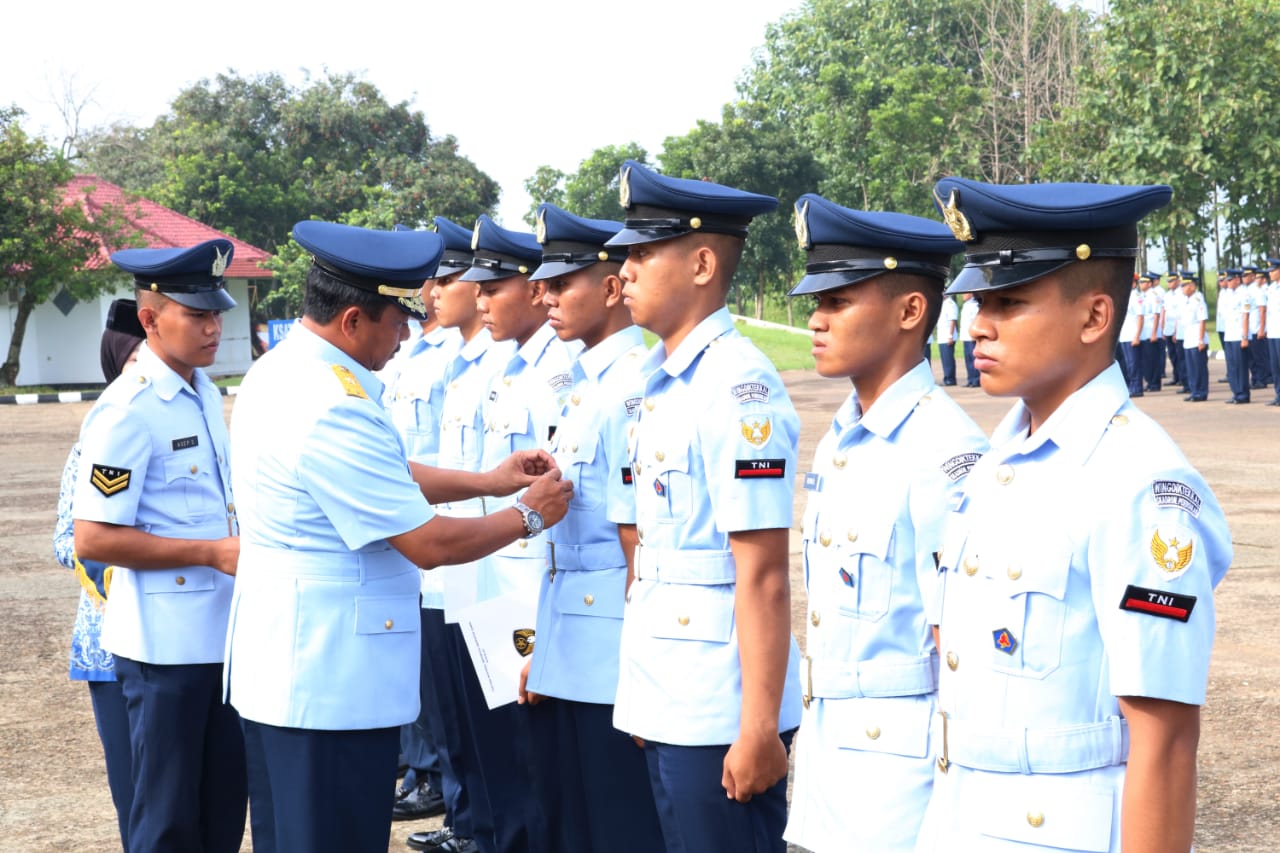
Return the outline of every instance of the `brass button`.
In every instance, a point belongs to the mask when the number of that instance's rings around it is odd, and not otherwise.
[[[833,465],[838,469],[843,469],[847,463],[847,456],[842,453],[834,455],[833,460]]]
[[[185,585],[185,576],[176,576],[175,581],[176,585],[180,586]]]
[[[1028,824],[1034,828],[1038,828],[1044,824],[1044,814],[1040,812],[1028,812],[1027,819]]]
[[[456,380],[452,382],[451,382],[449,388],[450,386],[450,390],[456,390],[458,386],[458,382]]]
[[[952,671],[956,671],[958,668],[958,655],[953,651],[948,651],[946,655],[946,660],[948,668]]]
[[[145,376],[139,376],[138,379],[139,384],[146,384],[147,380]]]
[[[819,537],[819,541],[822,546],[825,547],[829,546],[831,544],[832,538],[829,531],[823,531]]]
[[[227,504],[227,509],[229,513],[235,513],[235,504],[232,502]]]
[[[852,543],[857,541],[859,535],[856,530],[850,529],[847,533],[847,537],[848,541]]]
[[[879,726],[871,726],[866,729],[866,734],[869,739],[874,740],[878,739],[881,733]]]
[[[979,568],[979,558],[974,554],[973,556],[967,556],[963,562],[963,569],[966,575],[971,577],[975,575]]]
[[[645,398],[643,402],[644,407],[648,411],[653,411],[655,407],[655,401],[651,398]]]
[[[919,405],[926,405],[931,403],[932,401],[931,395],[925,394],[919,401]]]
[[[996,480],[1002,485],[1008,485],[1014,478],[1014,471],[1013,467],[1007,464],[1000,464],[996,470]]]
[[[1022,575],[1022,571],[1019,567],[1011,566],[1007,570],[1007,575],[1010,580],[1018,580]]]
[[[509,420],[504,422],[503,428],[505,429],[509,429],[510,427],[510,422]]]
[[[571,396],[571,403],[576,406],[581,403],[581,395],[575,392]]]
[[[461,415],[455,415],[453,420],[457,423],[461,423],[462,420]]]
[[[642,464],[638,459],[634,464],[633,468],[636,475],[640,474],[642,470]]]
[[[663,451],[657,450],[654,454],[655,459],[659,462],[664,461],[665,455]]]
[[[384,623],[384,628],[387,630],[391,630],[394,625],[393,619],[387,619]]]
[[[194,474],[198,473],[198,469],[199,470],[197,465],[194,464],[190,466],[190,473]]]
[[[575,452],[575,453],[579,450],[579,446],[578,443],[574,443],[571,448],[571,452]]]
[[[680,615],[677,620],[680,625],[685,626],[689,625],[689,617],[686,615]]]
[[[584,604],[591,607],[594,603],[594,596],[591,594],[586,594],[584,597]]]
[[[512,377],[508,376],[504,376],[502,379],[503,384],[506,386],[510,386],[512,383]]]
[[[812,625],[816,627],[819,626],[821,619],[819,611],[813,611],[811,614],[811,619]]]
[[[1129,420],[1127,416],[1119,414],[1112,417],[1110,423],[1115,426],[1124,426],[1128,424]]]
[[[519,548],[524,549],[528,547],[528,541],[523,539],[522,539],[517,542]]]

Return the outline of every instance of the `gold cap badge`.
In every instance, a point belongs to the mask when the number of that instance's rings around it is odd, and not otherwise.
[[[224,254],[219,252],[215,246],[215,258],[213,262],[211,272],[214,277],[221,277],[227,268],[230,251]]]
[[[477,220],[474,226],[471,243],[471,248],[474,252],[478,248],[480,237],[481,221]]]
[[[974,240],[974,233],[969,221],[958,207],[958,192],[953,188],[945,205],[934,190],[934,196],[939,206],[945,223],[950,229],[956,238],[964,242],[970,242]]]
[[[619,186],[619,195],[620,205],[625,209],[630,208],[631,193],[629,179],[631,167],[626,167],[621,174]]]
[[[545,208],[537,212],[536,219],[535,237],[538,243],[545,245],[547,241],[547,228],[545,219],[546,213]]]
[[[807,217],[809,209],[809,202],[807,199],[800,208],[796,209],[794,219],[794,224],[795,232],[800,248],[805,249],[810,248],[810,236],[807,221]]]

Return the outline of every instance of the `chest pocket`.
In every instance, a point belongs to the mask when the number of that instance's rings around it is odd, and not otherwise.
[[[172,495],[181,494],[186,516],[203,517],[221,513],[221,486],[217,470],[208,455],[192,452],[188,455],[179,453],[164,460],[164,472],[167,492]]]
[[[493,412],[487,428],[490,434],[487,445],[501,448],[508,454],[519,449],[533,449],[541,446],[546,436],[529,436],[530,428],[530,413],[524,409],[507,409]]]
[[[140,579],[143,592],[148,595],[178,593],[188,593],[212,590],[215,586],[214,575],[215,570],[208,567],[191,566],[179,569],[137,571],[134,576]]]
[[[834,573],[834,577],[827,579],[837,591],[835,602],[841,613],[861,620],[879,621],[888,611],[897,574],[891,564],[894,529],[892,522],[880,521],[829,528],[823,526],[824,519],[819,518],[817,543],[819,552],[832,552],[823,569]]]
[[[658,449],[647,453],[642,449],[639,460],[643,467],[641,476],[634,477],[638,491],[638,505],[642,500],[645,505],[656,508],[654,519],[659,522],[674,523],[687,521],[691,513],[693,489],[695,485],[691,476],[688,452],[689,448],[686,446],[674,449]]]
[[[558,445],[555,456],[565,478],[573,482],[574,490],[571,505],[574,509],[587,510],[596,510],[604,503],[604,483],[600,482],[601,473],[592,471],[592,465],[595,460],[599,441],[598,436],[582,437],[565,436],[562,440],[558,435]]]
[[[1060,664],[1066,611],[1066,596],[1071,564],[1071,550],[1064,545],[1036,550],[1020,549],[1017,557],[1028,557],[1025,561],[996,559],[989,567],[989,580],[996,585],[997,614],[992,614],[996,621],[992,626],[993,631],[1004,629],[1021,632],[1015,635],[1016,644],[1011,652],[1000,649],[1000,639],[993,634],[992,667],[997,671],[1028,678],[1043,678],[1057,670]]]

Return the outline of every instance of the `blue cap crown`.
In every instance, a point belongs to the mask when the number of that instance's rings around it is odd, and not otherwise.
[[[795,204],[796,237],[807,254],[806,275],[788,295],[816,293],[856,283],[871,277],[894,271],[931,276],[942,282],[949,273],[951,256],[963,250],[963,244],[956,240],[946,226],[936,221],[900,213],[861,211],[843,207],[815,194],[804,194]]]
[[[427,319],[420,293],[423,282],[434,275],[443,247],[440,237],[433,232],[409,230],[384,231],[316,220],[296,222],[292,232],[294,240],[312,254],[314,264],[334,278],[348,285],[383,296],[401,310],[419,320]]]
[[[472,231],[443,216],[436,216],[433,220],[433,229],[443,240],[444,250],[437,268],[436,277],[443,278],[470,267],[474,256],[471,246]]]
[[[1097,258],[1131,258],[1137,255],[1137,223],[1144,215],[1169,203],[1173,191],[1167,185],[1131,186],[1074,183],[995,185],[950,176],[939,181],[934,190],[935,201],[947,225],[966,245],[966,266],[947,292],[970,292],[1000,289],[1028,283],[1074,262]]]
[[[462,276],[461,280],[478,282],[496,280],[530,273],[541,261],[541,246],[532,233],[512,231],[499,226],[487,214],[482,214],[476,220],[470,244],[474,254],[471,266]]]
[[[557,278],[602,262],[623,263],[626,259],[626,250],[619,248],[606,248],[605,243],[622,229],[622,223],[610,220],[595,220],[576,216],[552,204],[542,202],[537,209],[535,235],[542,248],[541,264],[529,280],[543,280]]]
[[[626,246],[668,239],[690,233],[721,233],[745,238],[750,220],[756,216],[773,211],[779,202],[771,196],[757,194],[710,182],[664,176],[633,160],[623,162],[620,173],[620,202],[627,215],[624,229],[609,241],[609,245]]]
[[[234,245],[226,238],[216,238],[191,247],[158,249],[144,248],[123,249],[112,254],[109,259],[121,270],[133,274],[136,288],[162,293],[184,306],[198,310],[226,311],[237,304],[226,291],[223,276],[234,255]]]

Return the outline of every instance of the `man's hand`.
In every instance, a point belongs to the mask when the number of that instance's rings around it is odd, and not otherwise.
[[[540,694],[527,690],[527,682],[530,670],[531,660],[527,660],[522,667],[519,677],[517,701],[518,704],[524,704],[535,705],[541,702],[545,698]]]
[[[239,540],[238,536],[217,539],[210,543],[211,549],[211,559],[208,564],[218,571],[235,577],[238,563],[239,549]]]
[[[506,496],[531,485],[537,478],[556,468],[553,457],[544,450],[523,450],[514,452],[486,474],[491,489],[490,494],[494,496]]]
[[[558,468],[553,468],[536,479],[527,491],[521,496],[520,501],[532,509],[538,511],[547,527],[554,525],[565,516],[573,493],[573,485],[571,481],[562,479]]]
[[[724,760],[722,782],[728,798],[745,804],[755,795],[766,791],[787,775],[787,757],[786,750],[777,732],[764,732],[751,735],[741,735],[730,747]]]

